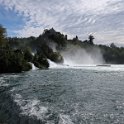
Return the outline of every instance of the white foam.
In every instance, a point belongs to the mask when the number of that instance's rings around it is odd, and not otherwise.
[[[15,100],[14,101],[19,105],[21,110],[22,110],[21,114],[31,116],[36,116],[38,120],[39,119],[44,119],[45,118],[45,114],[48,112],[48,108],[43,106],[41,106],[40,101],[36,99],[32,100],[24,100],[20,94],[16,94],[14,97]]]
[[[63,69],[61,68],[66,69],[66,68],[75,69],[80,69],[89,70],[104,71],[124,71],[124,66],[122,63],[121,65],[117,64],[112,64],[108,66],[98,66],[94,64],[81,64],[83,65],[79,64],[80,65],[76,64],[71,64],[69,65],[65,63],[60,65],[58,64],[52,63],[52,65],[50,61],[49,60],[50,64],[50,68],[55,69],[59,69],[57,68]]]
[[[70,118],[70,116],[62,114],[60,114],[59,118],[60,116],[59,124],[74,124]]]
[[[83,66],[75,66],[75,68],[80,69],[90,70],[103,71],[124,71],[124,65],[118,65],[104,66],[100,66],[94,65],[90,66],[92,65],[88,66],[90,65],[86,66],[87,65]]]
[[[15,94],[14,96],[13,94],[14,100],[17,104],[18,105],[19,105],[22,112],[20,114],[26,115],[31,117],[35,117],[33,116],[37,117],[37,119],[43,120],[47,120],[48,117],[49,119],[48,111],[49,113],[48,108],[49,107],[42,106],[40,100],[35,99],[31,100],[24,100],[22,96],[19,94]],[[59,124],[74,124],[70,118],[70,116],[68,115],[60,114],[59,117]],[[49,120],[45,123],[49,124],[53,124],[55,123],[51,120]]]

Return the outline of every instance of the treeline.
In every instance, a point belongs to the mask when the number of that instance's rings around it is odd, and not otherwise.
[[[124,49],[122,46],[121,48],[114,45],[113,43],[109,46],[101,45],[97,45],[93,43],[94,37],[90,35],[87,40],[83,41],[79,40],[77,35],[76,37],[72,39],[68,39],[67,35],[61,34],[60,32],[56,32],[53,28],[48,30],[49,29],[44,30],[44,32],[38,37],[34,37],[32,36],[27,38],[7,37],[5,27],[4,29],[1,25],[0,28],[0,73],[13,72],[18,72],[27,71],[31,69],[32,67],[31,63],[32,63],[37,67],[41,69],[45,69],[49,68],[48,58],[52,61],[60,64],[64,62],[64,60],[61,54],[61,52],[67,50],[69,46],[71,46],[79,48],[84,49],[89,52],[92,52],[93,49],[100,49],[104,59],[106,63],[117,64],[124,64]]]

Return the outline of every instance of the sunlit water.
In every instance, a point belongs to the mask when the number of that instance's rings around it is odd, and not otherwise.
[[[19,74],[6,74],[0,75],[0,123],[19,124],[123,124],[124,122],[124,66],[113,65],[110,67],[90,66],[86,66],[79,67],[81,66],[75,67],[76,66],[62,68],[62,66],[54,67],[47,70],[36,70]]]

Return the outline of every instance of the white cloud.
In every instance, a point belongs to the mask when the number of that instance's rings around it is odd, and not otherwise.
[[[26,37],[32,35],[37,36],[42,33],[43,29],[48,28],[54,27],[56,29],[62,32],[64,32],[70,35],[79,35],[80,38],[83,38],[83,35],[87,35],[91,32],[95,32],[96,36],[102,40],[113,40],[114,36],[119,36],[119,31],[123,24],[124,16],[121,19],[121,23],[118,19],[118,13],[120,13],[124,11],[123,7],[124,3],[123,0],[121,0],[117,2],[117,0],[20,0],[22,1],[16,0],[0,0],[0,4],[3,4],[6,8],[7,9],[12,9],[18,13],[18,15],[19,15],[23,16],[26,20],[25,24],[21,30],[15,31],[16,32],[18,36],[24,36]],[[108,35],[104,37],[101,36],[103,31],[105,30],[107,34],[107,30],[107,29],[113,31],[112,36]],[[114,31],[115,23],[118,25],[118,32]],[[121,35],[119,39],[123,38],[122,37]],[[109,20],[112,19],[112,16],[114,20]],[[108,32],[109,35],[110,33],[111,32]]]

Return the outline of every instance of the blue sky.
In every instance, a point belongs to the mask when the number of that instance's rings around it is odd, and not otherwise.
[[[14,31],[19,30],[21,30],[22,29],[24,24],[25,24],[25,22],[23,18],[23,16],[18,15],[16,11],[15,13],[14,9],[11,10],[11,9],[6,10],[4,6],[0,4],[0,24],[1,24],[5,27],[7,28],[8,35],[11,36],[15,36],[18,34]]]
[[[76,36],[74,35],[78,35],[81,40],[82,38],[82,40],[87,38],[89,34],[93,34],[96,38],[95,42],[97,43],[104,44],[108,44],[112,42],[116,43],[117,44],[124,44],[124,6],[124,0],[19,0],[0,0],[0,24],[7,28],[7,32],[9,36],[27,37],[32,35],[33,36],[37,36],[42,33],[44,29],[53,27],[57,30],[65,34],[68,34],[70,38]]]

